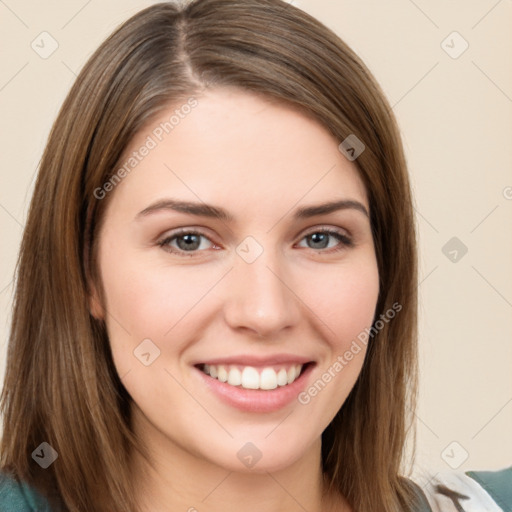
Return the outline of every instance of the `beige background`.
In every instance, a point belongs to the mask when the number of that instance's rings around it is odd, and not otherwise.
[[[400,0],[297,0],[293,2],[334,29],[364,60],[383,87],[401,126],[414,188],[421,251],[420,270],[421,395],[418,413],[418,472],[448,469],[493,469],[512,464],[512,264],[512,75],[511,0],[454,1]],[[0,366],[3,370],[12,294],[12,276],[36,169],[51,125],[66,94],[85,60],[118,24],[142,8],[155,2],[139,0],[80,0],[33,2],[25,0],[0,0],[0,45],[2,49],[0,72],[1,145],[0,200],[1,251],[0,276]],[[59,43],[56,51],[45,60],[30,47],[45,30]],[[441,250],[453,236],[469,249],[453,263]],[[469,46],[465,52],[453,59],[464,47],[466,41]],[[454,258],[453,246],[444,251]]]

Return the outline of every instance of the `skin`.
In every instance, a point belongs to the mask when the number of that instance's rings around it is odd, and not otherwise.
[[[361,371],[365,350],[360,351],[306,406],[296,401],[273,413],[243,412],[220,401],[204,384],[193,363],[226,355],[290,353],[308,357],[316,363],[308,379],[308,386],[320,378],[347,349],[360,332],[371,326],[378,296],[378,272],[369,219],[360,209],[348,208],[297,221],[292,215],[296,208],[342,199],[358,201],[369,211],[366,191],[354,163],[347,160],[338,149],[339,142],[320,123],[289,107],[237,89],[214,89],[198,97],[198,104],[113,190],[100,232],[98,255],[103,301],[95,294],[91,299],[91,312],[106,322],[116,368],[134,402],[133,426],[150,451],[151,466],[139,455],[134,455],[135,487],[142,511],[253,512],[351,510],[342,496],[324,493],[321,468],[321,435],[344,402]],[[236,219],[232,222],[163,209],[138,217],[139,212],[163,198],[170,198],[222,206]],[[126,156],[141,146],[154,129],[175,111],[175,105],[140,131],[126,151]],[[183,250],[183,240],[175,238],[160,246],[180,228],[199,230],[204,236],[191,252]],[[248,235],[263,247],[262,255],[249,264],[235,250]],[[151,339],[161,354],[147,367],[133,353],[143,339]],[[244,467],[236,453],[250,440],[263,455],[253,468]],[[320,248],[308,237],[320,228],[329,228],[350,238],[350,246],[331,235]]]

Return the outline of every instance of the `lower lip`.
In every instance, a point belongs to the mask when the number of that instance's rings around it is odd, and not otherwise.
[[[254,390],[237,387],[222,382],[206,374],[201,370],[195,367],[194,368],[211,391],[222,401],[227,404],[240,410],[248,412],[265,413],[277,411],[285,407],[295,400],[306,386],[308,378],[315,365],[310,362],[298,378],[291,384],[279,387],[273,390]]]

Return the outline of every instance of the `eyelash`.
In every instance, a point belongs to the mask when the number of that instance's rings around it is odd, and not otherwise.
[[[199,250],[185,251],[180,249],[170,248],[170,242],[184,235],[193,235],[205,238],[213,243],[205,234],[195,230],[183,229],[173,234],[158,242],[158,246],[159,246],[168,252],[185,257],[193,257],[195,253],[204,252]],[[338,231],[326,228],[319,228],[304,235],[301,239],[301,241],[309,236],[320,233],[329,235],[337,239],[340,243],[333,248],[327,249],[311,249],[311,250],[329,254],[338,252],[348,247],[353,247],[353,241],[346,235]]]

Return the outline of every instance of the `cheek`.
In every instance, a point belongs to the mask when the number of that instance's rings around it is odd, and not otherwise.
[[[143,267],[124,272],[120,267],[105,280],[107,292],[107,300],[113,314],[116,313],[123,322],[127,329],[135,335],[145,335],[153,334],[162,337],[194,304],[198,302],[208,289],[209,279],[198,282],[198,276],[176,270],[162,269],[162,271],[149,270]]]
[[[318,430],[322,431],[332,420],[343,404],[357,380],[364,362],[367,347],[366,343],[367,339],[366,335],[373,322],[379,291],[379,278],[376,260],[372,253],[337,267],[335,271],[331,268],[315,275],[314,285],[309,286],[309,303],[318,317],[317,330],[322,332],[324,341],[328,346],[325,356],[321,361],[314,378],[306,389],[298,395],[298,401],[307,413],[312,422],[315,417]]]
[[[133,364],[133,350],[145,339],[151,339],[161,351],[159,363],[163,363],[166,356],[173,357],[180,353],[188,343],[186,336],[179,336],[184,329],[193,332],[193,327],[190,323],[190,319],[204,314],[204,298],[215,284],[219,276],[210,268],[199,269],[188,266],[164,267],[161,262],[154,265],[136,255],[129,257],[124,252],[124,257],[106,249],[101,261],[103,287],[105,291],[106,320],[113,353],[119,372]]]
[[[324,331],[332,347],[337,352],[344,350],[356,336],[372,325],[379,292],[379,276],[376,262],[374,257],[368,257],[344,266],[337,267],[335,271],[327,269],[321,273],[317,272],[315,279],[309,281],[308,290],[308,304],[314,310],[320,321],[324,323]]]
[[[121,239],[114,243],[105,243],[100,254],[103,286],[106,295],[107,325],[114,359],[120,374],[130,369],[134,363],[134,349],[145,339],[151,339],[161,352],[158,362],[158,366],[178,358],[191,342],[201,336],[201,329],[206,327],[222,309],[228,295],[218,295],[216,285],[226,270],[224,266],[178,264],[168,265],[161,259],[150,262],[147,257],[123,246]],[[293,290],[290,307],[297,307],[302,310],[304,319],[298,329],[314,327],[318,334],[310,333],[327,344],[331,360],[343,354],[358,335],[372,324],[378,295],[378,272],[373,251],[366,250],[337,264],[312,262],[300,267],[290,267],[290,277]]]
[[[136,257],[126,257],[107,247],[101,259],[102,278],[106,296],[107,324],[111,333],[111,341],[115,350],[119,338],[124,339],[131,338],[130,344],[147,338],[158,340],[173,338],[173,347],[178,351],[180,340],[171,334],[180,331],[193,318],[195,324],[201,315],[208,316],[207,305],[212,305],[211,300],[204,300],[225,270],[206,266],[178,265],[173,268],[144,264]],[[378,296],[378,271],[374,255],[366,254],[357,259],[350,260],[341,265],[317,264],[313,267],[296,270],[293,280],[297,298],[316,321],[333,348],[341,350],[362,331],[371,325]],[[214,307],[223,307],[220,303]]]

